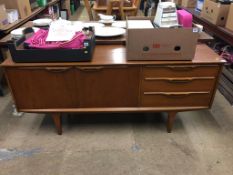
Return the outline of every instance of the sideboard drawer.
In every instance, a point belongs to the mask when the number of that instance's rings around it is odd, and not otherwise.
[[[197,91],[212,91],[213,87],[214,89],[215,81],[215,77],[186,77],[182,78],[144,78],[144,80],[142,82],[142,92],[149,91],[153,91],[158,92],[162,90],[162,91],[167,92],[185,92],[190,91],[188,92]]]
[[[188,107],[201,106],[208,107],[210,103],[211,97],[211,96],[210,92],[206,91],[207,92],[179,92],[181,93],[175,92],[144,92],[141,97],[141,105],[145,107]]]
[[[145,66],[143,69],[143,77],[147,78],[162,77],[203,77],[207,76],[214,77],[218,75],[219,69],[220,67],[216,65],[165,65],[163,66]]]

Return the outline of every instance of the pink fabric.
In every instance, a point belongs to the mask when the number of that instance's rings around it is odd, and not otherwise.
[[[70,41],[58,42],[46,42],[46,39],[48,35],[48,30],[45,30],[41,29],[35,33],[32,37],[28,38],[25,42],[26,43],[32,48],[45,49],[56,49],[60,48],[69,49],[78,49],[83,48],[83,44],[84,40],[88,37],[81,32],[76,32],[75,36]]]
[[[185,28],[191,28],[192,26],[192,21],[193,19],[192,14],[191,14],[188,12],[184,10],[178,10],[177,13],[179,24],[183,26]]]

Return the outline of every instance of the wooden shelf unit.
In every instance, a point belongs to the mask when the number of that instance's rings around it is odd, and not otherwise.
[[[22,25],[42,12],[50,6],[54,5],[55,4],[60,3],[60,0],[52,0],[44,7],[39,7],[33,10],[33,12],[28,16],[26,18],[20,19],[17,21],[11,24],[9,24],[0,29],[0,36],[5,35],[9,33],[13,30],[17,28]]]
[[[60,3],[61,0],[52,0],[48,2],[48,3],[45,7],[41,7],[35,8],[31,14],[25,18],[19,20],[11,24],[9,24],[0,29],[0,38],[2,38],[9,34],[11,31],[23,25],[32,19],[37,15],[44,11],[46,9],[50,6],[51,6],[55,4]],[[1,52],[3,52],[2,47],[6,47],[2,45],[1,47],[0,45],[0,61],[1,63],[4,59],[4,55],[6,55]],[[0,95],[4,94],[3,93],[3,91],[1,85],[0,86]],[[3,76],[1,69],[0,71],[0,81],[2,80],[2,76]],[[60,4],[59,5],[60,7]]]
[[[217,26],[211,23],[205,19],[200,16],[200,12],[196,11],[195,9],[185,8],[183,8],[192,14],[193,16],[193,21],[202,25],[203,25],[205,32],[206,32],[213,35],[227,43],[232,46],[233,46],[233,31],[232,31],[221,26]],[[222,76],[221,76],[219,84],[219,89],[220,91],[230,103],[232,106],[233,104],[233,89],[230,87],[233,87],[233,68],[228,66],[223,68]]]

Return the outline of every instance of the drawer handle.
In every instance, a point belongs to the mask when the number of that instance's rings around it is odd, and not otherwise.
[[[51,72],[56,73],[60,73],[65,72],[71,69],[73,67],[46,67],[45,70]]]
[[[195,94],[210,94],[210,92],[144,92],[144,95],[162,95],[172,97],[180,97],[187,96]]]
[[[165,68],[174,70],[183,71],[192,69],[197,68],[202,66],[196,65],[173,65],[175,66],[171,65],[166,65],[168,66],[146,66],[144,67],[151,68]]]
[[[193,81],[195,79],[189,78],[185,79],[168,79],[167,81],[170,83],[188,83]]]
[[[158,80],[167,81],[170,83],[187,83],[191,82],[195,80],[212,80],[216,78],[212,77],[193,77],[191,78],[145,78],[146,81],[154,81]]]
[[[175,71],[186,71],[192,69],[197,68],[197,66],[166,66],[166,67]]]
[[[103,69],[105,67],[99,66],[97,67],[75,67],[78,69],[82,71],[99,71]]]

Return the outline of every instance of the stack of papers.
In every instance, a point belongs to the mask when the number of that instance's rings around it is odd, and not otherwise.
[[[154,27],[150,20],[128,20],[128,29],[149,29],[154,28]]]
[[[66,20],[58,19],[60,20],[53,21],[50,25],[48,36],[46,40],[47,41],[70,41],[74,36],[76,32],[75,28],[73,27],[71,22]]]

